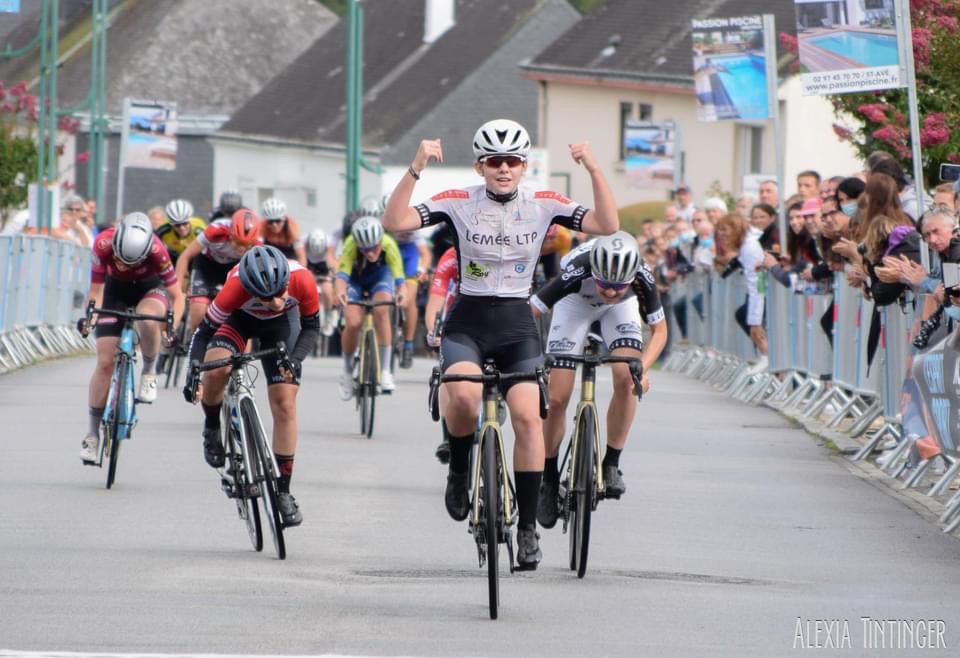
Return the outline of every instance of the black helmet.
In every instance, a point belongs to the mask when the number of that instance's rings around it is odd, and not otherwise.
[[[224,215],[225,216],[230,216],[243,206],[242,198],[239,192],[235,190],[226,190],[220,195],[219,208]]]
[[[286,256],[278,249],[272,246],[256,246],[246,252],[241,259],[239,265],[239,275],[241,283],[245,290],[255,297],[264,298],[274,297],[282,293],[288,285],[290,274],[290,268]]]

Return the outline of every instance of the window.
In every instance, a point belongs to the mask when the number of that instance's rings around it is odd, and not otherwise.
[[[750,127],[750,138],[749,173],[763,173],[763,147],[764,127]]]
[[[652,105],[648,104],[641,103],[639,106],[639,119],[642,121],[652,121],[653,117],[653,110]]]
[[[620,137],[619,142],[619,160],[623,162],[625,155],[625,141],[627,122],[633,118],[633,103],[629,102],[620,102],[620,120],[619,133]]]
[[[886,8],[886,0],[864,0],[864,8],[868,10],[881,10]]]
[[[306,205],[312,208],[316,207],[317,203],[317,191],[309,188],[306,192]]]

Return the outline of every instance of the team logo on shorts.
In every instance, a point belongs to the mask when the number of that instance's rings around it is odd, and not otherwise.
[[[526,265],[521,263],[522,264],[516,264],[515,267],[515,271],[519,274],[524,272],[526,268]]]
[[[548,351],[553,352],[569,352],[574,348],[575,344],[574,342],[565,337],[558,340],[548,341]]]
[[[630,322],[622,323],[616,325],[616,329],[619,333],[624,334],[641,334],[641,328],[640,324],[634,321]]]

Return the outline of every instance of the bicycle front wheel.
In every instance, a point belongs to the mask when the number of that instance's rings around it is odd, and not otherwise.
[[[361,431],[368,438],[372,438],[375,412],[376,384],[378,379],[377,364],[377,347],[375,334],[372,330],[365,334],[364,343],[363,385],[361,387],[364,391],[364,396],[361,405]]]
[[[571,517],[572,526],[570,534],[570,569],[577,571],[578,578],[583,578],[586,573],[592,512],[594,499],[596,459],[595,446],[595,430],[594,409],[587,405],[578,417],[576,431],[578,436],[576,462],[576,472],[573,476],[573,482],[569,490],[571,497]]]
[[[499,562],[498,557],[499,547],[497,525],[499,506],[499,487],[496,433],[493,428],[487,428],[482,437],[482,474],[484,514],[484,527],[487,557],[489,609],[491,619],[497,619],[498,615],[499,595]]]
[[[263,548],[263,537],[262,524],[256,498],[250,487],[255,484],[254,469],[252,465],[256,458],[256,454],[244,449],[243,438],[235,430],[228,419],[227,429],[228,441],[227,463],[233,478],[235,499],[238,515],[245,523],[251,543],[255,551],[260,552]]]
[[[115,481],[117,471],[121,441],[120,436],[120,425],[128,419],[133,410],[127,408],[129,404],[125,389],[130,364],[127,354],[120,354],[117,361],[116,370],[117,375],[113,395],[113,402],[110,417],[105,423],[104,449],[108,458],[108,464],[106,480],[106,489],[111,489]]]
[[[242,398],[240,408],[247,442],[246,450],[254,466],[255,480],[260,488],[260,496],[272,535],[275,549],[279,559],[285,559],[286,552],[282,521],[279,510],[279,495],[277,477],[273,464],[272,448],[264,435],[257,411],[251,398]]]

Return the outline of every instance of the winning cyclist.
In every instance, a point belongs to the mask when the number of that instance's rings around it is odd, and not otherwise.
[[[411,230],[443,222],[450,226],[458,253],[460,292],[445,324],[441,350],[441,368],[450,374],[480,374],[483,361],[491,357],[502,372],[532,371],[542,363],[541,341],[528,301],[534,270],[549,226],[555,223],[596,234],[611,234],[620,227],[615,201],[588,143],[570,145],[570,155],[590,174],[597,210],[590,210],[554,192],[531,192],[519,188],[531,146],[528,132],[515,121],[500,119],[485,123],[474,135],[475,170],[483,179],[482,185],[442,192],[414,208],[407,207],[415,185],[430,160],[443,161],[440,140],[423,140],[409,169],[390,196],[384,220],[386,227],[395,231]],[[511,386],[505,393],[516,437],[514,463],[519,519],[517,557],[520,569],[535,569],[542,556],[535,527],[538,494],[544,465],[544,449],[537,383],[525,382]],[[481,384],[461,382],[445,384],[448,396],[444,416],[451,454],[445,497],[446,510],[454,520],[464,520],[469,515],[468,461],[482,395]]]
[[[363,320],[364,308],[353,305],[347,305],[347,301],[362,301],[367,293],[373,301],[388,301],[393,299],[395,289],[397,304],[402,305],[406,299],[402,260],[397,246],[392,237],[384,234],[384,229],[379,219],[372,217],[363,217],[352,224],[351,235],[344,241],[335,286],[335,299],[343,308],[344,326],[341,337],[345,371],[340,378],[340,399],[349,400],[353,395],[353,371],[360,328]],[[381,366],[381,388],[384,393],[390,393],[396,389],[390,367],[392,344],[392,326],[389,306],[378,306],[373,309],[375,326]]]
[[[628,233],[622,231],[587,242],[571,251],[563,262],[561,275],[553,279],[530,300],[537,314],[554,308],[547,342],[548,352],[557,356],[550,377],[550,410],[544,426],[546,458],[537,517],[544,528],[555,526],[558,514],[558,453],[563,438],[566,411],[574,385],[576,363],[563,359],[563,355],[581,355],[589,326],[599,320],[603,340],[613,355],[640,358],[644,369],[641,384],[645,393],[649,386],[647,373],[659,356],[666,342],[667,326],[653,275],[642,260],[636,239]],[[607,413],[607,447],[603,462],[603,473],[607,495],[620,496],[626,491],[618,461],[637,407],[632,380],[627,363],[612,363],[614,391]],[[651,327],[650,345],[644,351],[641,331],[641,318]]]
[[[300,229],[298,223],[287,214],[286,204],[277,198],[271,197],[264,202],[262,208],[261,238],[265,244],[276,247],[290,259],[296,261],[305,267],[307,263],[304,246],[300,242]]]
[[[328,337],[333,334],[337,318],[333,310],[333,291],[331,266],[328,260],[328,246],[326,233],[321,229],[315,229],[307,235],[305,250],[307,268],[314,276],[317,283],[322,307],[325,312],[326,321],[321,328],[321,332]]]
[[[214,220],[184,251],[176,264],[176,272],[185,290],[189,279],[190,300],[188,331],[192,333],[205,315],[210,299],[216,296],[218,288],[224,284],[227,275],[249,248],[260,243],[258,218],[251,210],[241,209],[235,212],[231,218],[221,218]]]
[[[183,311],[184,299],[166,248],[154,234],[149,218],[143,213],[136,212],[126,216],[116,225],[99,233],[93,244],[91,286],[88,296],[98,307],[114,310],[126,310],[134,306],[139,314],[164,316],[173,302],[174,322],[178,322]],[[89,384],[89,423],[87,435],[82,441],[81,460],[91,465],[97,461],[99,449],[99,431],[114,364],[114,359],[123,325],[121,319],[105,316],[97,319],[95,327],[97,362]],[[144,402],[152,402],[157,396],[155,366],[161,335],[159,324],[153,321],[138,321],[135,325],[139,336],[143,365],[137,397]]]
[[[191,343],[189,363],[222,359],[243,352],[249,339],[258,337],[263,348],[287,341],[291,332],[286,312],[298,307],[300,316],[300,331],[294,346],[288,346],[293,372],[282,369],[275,358],[263,358],[261,363],[268,385],[268,395],[273,421],[273,447],[279,471],[278,483],[280,512],[286,527],[300,525],[303,517],[290,490],[297,440],[296,398],[299,387],[302,361],[313,350],[319,334],[319,300],[313,276],[296,262],[290,262],[276,247],[256,246],[245,253],[236,267],[231,270],[223,288],[210,305]],[[187,381],[183,394],[190,403],[201,402],[205,417],[203,433],[204,460],[213,468],[224,466],[225,453],[220,430],[220,417],[224,391],[230,375],[230,367],[205,372],[201,381]]]
[[[194,216],[194,209],[191,203],[184,199],[176,199],[169,202],[165,208],[166,220],[154,231],[166,247],[172,261],[175,266],[180,255],[205,229],[207,225],[201,218]]]

